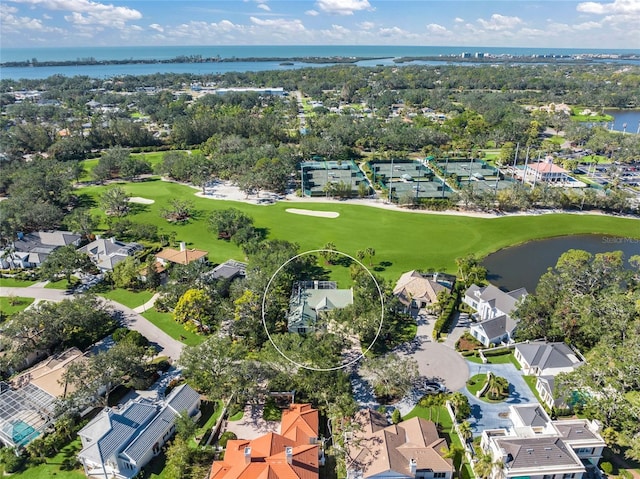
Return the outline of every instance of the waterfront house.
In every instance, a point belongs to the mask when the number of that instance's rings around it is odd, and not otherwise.
[[[508,343],[512,341],[514,331],[517,323],[510,315],[515,309],[517,302],[527,294],[526,288],[520,288],[509,292],[505,292],[490,284],[486,286],[471,285],[464,294],[463,302],[478,311],[472,316],[477,322],[470,326],[470,334],[488,348],[492,344]]]
[[[493,458],[495,465],[490,475],[491,479],[503,478],[508,479],[523,477],[534,479],[540,479],[557,477],[579,479],[586,477],[598,477],[597,465],[601,457],[605,442],[599,433],[600,427],[597,422],[581,419],[552,421],[542,407],[538,403],[518,406],[510,406],[509,417],[513,426],[509,428],[486,430],[482,432],[481,448]]]

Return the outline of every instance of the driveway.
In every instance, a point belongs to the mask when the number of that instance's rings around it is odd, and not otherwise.
[[[104,300],[112,309],[120,314],[123,325],[135,330],[139,332],[147,338],[158,350],[158,354],[170,357],[174,361],[180,357],[184,344],[179,341],[174,339],[134,310],[114,301],[108,300]],[[29,287],[0,287],[0,296],[6,297],[11,296],[30,297],[38,300],[59,301],[66,299],[73,299],[73,295],[64,290],[52,289],[48,289],[37,286]]]
[[[475,435],[479,435],[484,429],[511,428],[512,424],[507,416],[510,406],[538,402],[533,393],[523,378],[522,373],[511,364],[479,364],[467,362],[471,371],[471,375],[484,374],[491,372],[498,376],[504,377],[509,383],[509,397],[501,403],[487,403],[475,397],[464,386],[461,390],[468,398],[471,406],[472,416],[469,421]]]
[[[236,434],[237,438],[249,440],[256,438],[269,432],[278,432],[280,427],[280,421],[266,421],[262,418],[263,414],[264,405],[260,404],[249,404],[245,406],[243,417],[237,421],[227,421],[223,431],[230,431]]]

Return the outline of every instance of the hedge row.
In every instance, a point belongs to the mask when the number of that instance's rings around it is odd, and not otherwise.
[[[460,298],[460,294],[457,288],[454,287],[451,295],[447,303],[442,309],[440,314],[434,325],[433,334],[433,338],[437,341],[440,337],[440,336],[444,331],[448,331],[455,312],[459,303]]]

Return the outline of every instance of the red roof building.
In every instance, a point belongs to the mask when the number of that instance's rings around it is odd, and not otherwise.
[[[280,434],[271,432],[252,440],[228,440],[224,461],[217,461],[213,463],[209,479],[319,479],[319,467],[323,461],[322,452],[317,443],[319,419],[318,411],[309,404],[293,404],[283,413]]]

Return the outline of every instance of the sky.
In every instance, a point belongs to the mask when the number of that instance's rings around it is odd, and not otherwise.
[[[640,49],[640,0],[581,1],[565,0],[503,0],[499,1],[413,0],[205,0],[128,0],[120,1],[80,0],[0,0],[0,46],[5,47],[39,47],[203,45],[397,45],[568,48]]]

